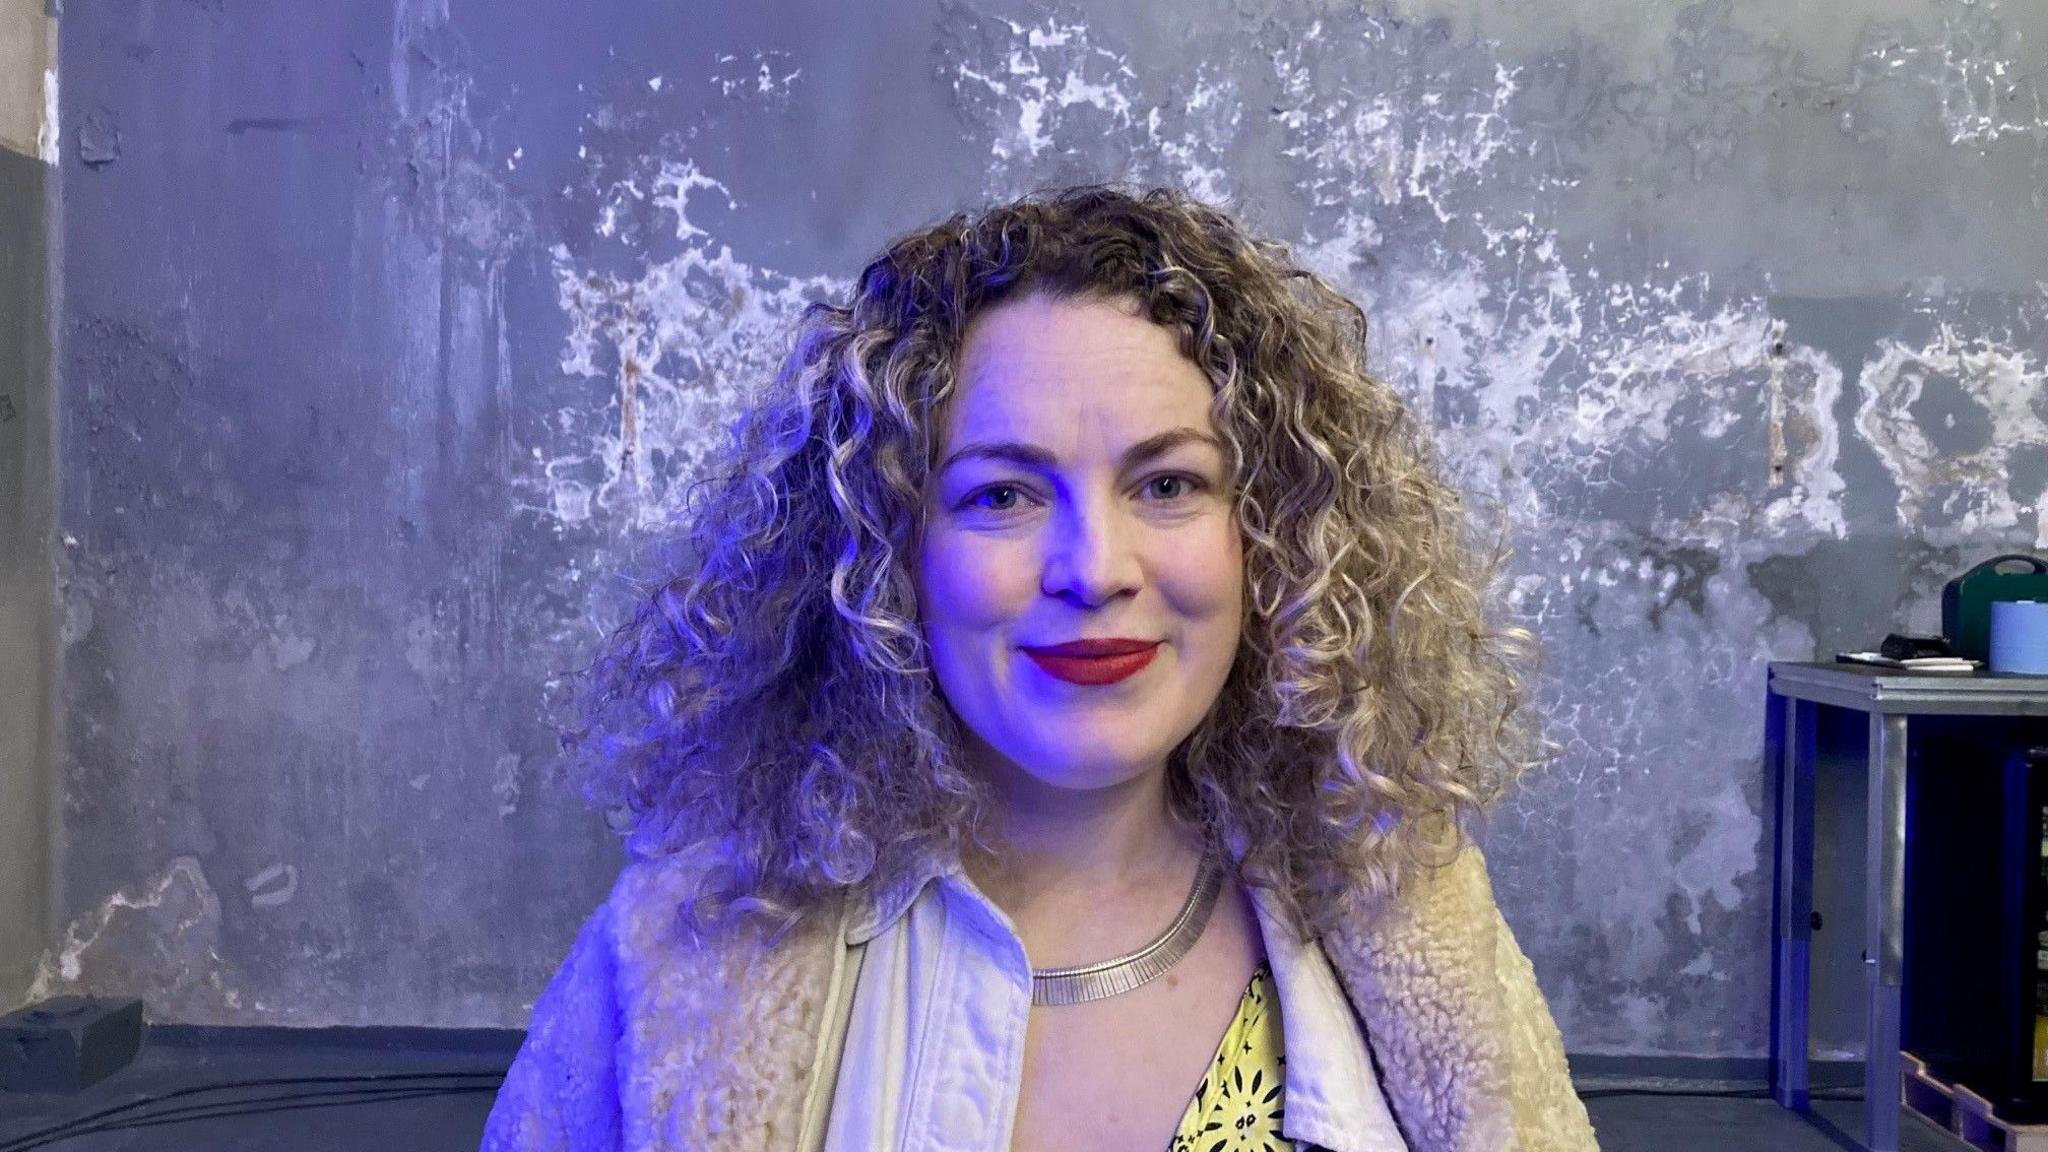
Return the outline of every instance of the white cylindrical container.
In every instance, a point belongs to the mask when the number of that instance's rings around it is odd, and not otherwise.
[[[2048,675],[2048,602],[1996,600],[1990,604],[1989,653],[1988,669],[1993,672],[2041,675]]]

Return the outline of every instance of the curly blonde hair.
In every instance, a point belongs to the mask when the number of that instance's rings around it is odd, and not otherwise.
[[[870,891],[981,826],[986,785],[963,766],[960,724],[937,690],[917,620],[912,567],[965,331],[982,310],[1028,293],[1073,300],[1138,300],[1210,379],[1246,561],[1242,646],[1214,708],[1168,758],[1171,813],[1218,845],[1236,845],[1298,921],[1322,932],[1352,899],[1395,891],[1413,864],[1448,861],[1508,790],[1553,747],[1522,722],[1516,658],[1542,655],[1528,629],[1488,626],[1484,593],[1509,551],[1478,561],[1458,491],[1439,477],[1431,439],[1391,388],[1367,373],[1363,310],[1272,241],[1253,238],[1229,215],[1176,191],[1093,184],[1039,192],[899,237],[863,269],[849,305],[815,301],[802,312],[780,371],[746,403],[722,453],[685,494],[684,560],[647,592],[588,669],[576,725],[562,735],[585,794],[640,857],[690,853],[706,864],[682,922],[699,934],[743,911],[763,916],[778,935],[838,897]]]

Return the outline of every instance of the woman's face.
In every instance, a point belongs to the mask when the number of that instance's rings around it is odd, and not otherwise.
[[[1203,719],[1221,691],[1238,648],[1242,619],[1243,558],[1220,447],[1208,411],[1212,390],[1203,371],[1179,353],[1173,333],[1138,316],[1135,303],[1055,302],[1032,294],[979,314],[968,329],[926,504],[916,578],[922,627],[941,692],[968,732],[970,758],[1007,791],[1039,785],[1070,790],[1106,788],[1164,768],[1167,756]],[[1024,650],[1086,638],[1121,638],[1159,642],[1148,665],[1114,683],[1084,685],[1057,678]],[[1199,435],[1152,455],[1126,457],[1136,445],[1182,429]],[[1043,453],[1042,462],[974,456],[971,449],[1005,444]]]

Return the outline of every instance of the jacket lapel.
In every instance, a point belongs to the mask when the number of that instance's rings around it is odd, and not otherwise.
[[[805,1093],[817,1062],[823,1012],[841,931],[840,915],[809,917],[790,937],[772,945],[760,929],[751,925],[700,947],[684,941],[676,912],[691,879],[686,868],[640,868],[630,882],[645,889],[623,894],[620,953],[650,960],[621,968],[618,989],[623,1026],[621,1067],[630,1070],[620,1084],[623,1148],[639,1152],[787,1152],[796,1146]]]
[[[1482,859],[1475,844],[1442,869],[1418,872],[1398,900],[1384,900],[1324,937],[1323,946],[1365,1027],[1368,1045],[1378,1063],[1382,1087],[1411,1147],[1421,1152],[1509,1152],[1520,1148],[1514,1117],[1509,1043],[1511,1014],[1496,967],[1495,913]]]

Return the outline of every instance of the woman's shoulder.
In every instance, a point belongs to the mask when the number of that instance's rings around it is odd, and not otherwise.
[[[761,916],[742,915],[700,932],[692,929],[682,910],[710,878],[711,868],[704,853],[677,853],[651,856],[631,856],[621,868],[609,895],[596,914],[607,919],[607,930],[622,961],[720,967],[751,964],[768,955],[822,954],[827,938],[839,927],[840,908],[820,908],[807,914],[787,931],[775,932]]]
[[[673,1106],[676,1116],[698,1116],[691,1101],[758,1094],[800,1075],[818,1032],[823,987],[835,961],[828,939],[811,930],[772,945],[757,931],[735,929],[695,936],[683,929],[680,908],[704,875],[687,857],[632,858],[621,869],[608,896],[586,920],[562,965],[533,1006],[527,1036],[488,1118],[484,1148],[491,1151],[617,1147],[622,1118]],[[675,1067],[697,1070],[679,1091],[672,1078]]]
[[[644,934],[659,922],[673,921],[678,910],[705,879],[707,869],[700,859],[682,853],[656,856],[630,855],[620,869],[600,912],[608,916],[622,940],[629,934]]]

